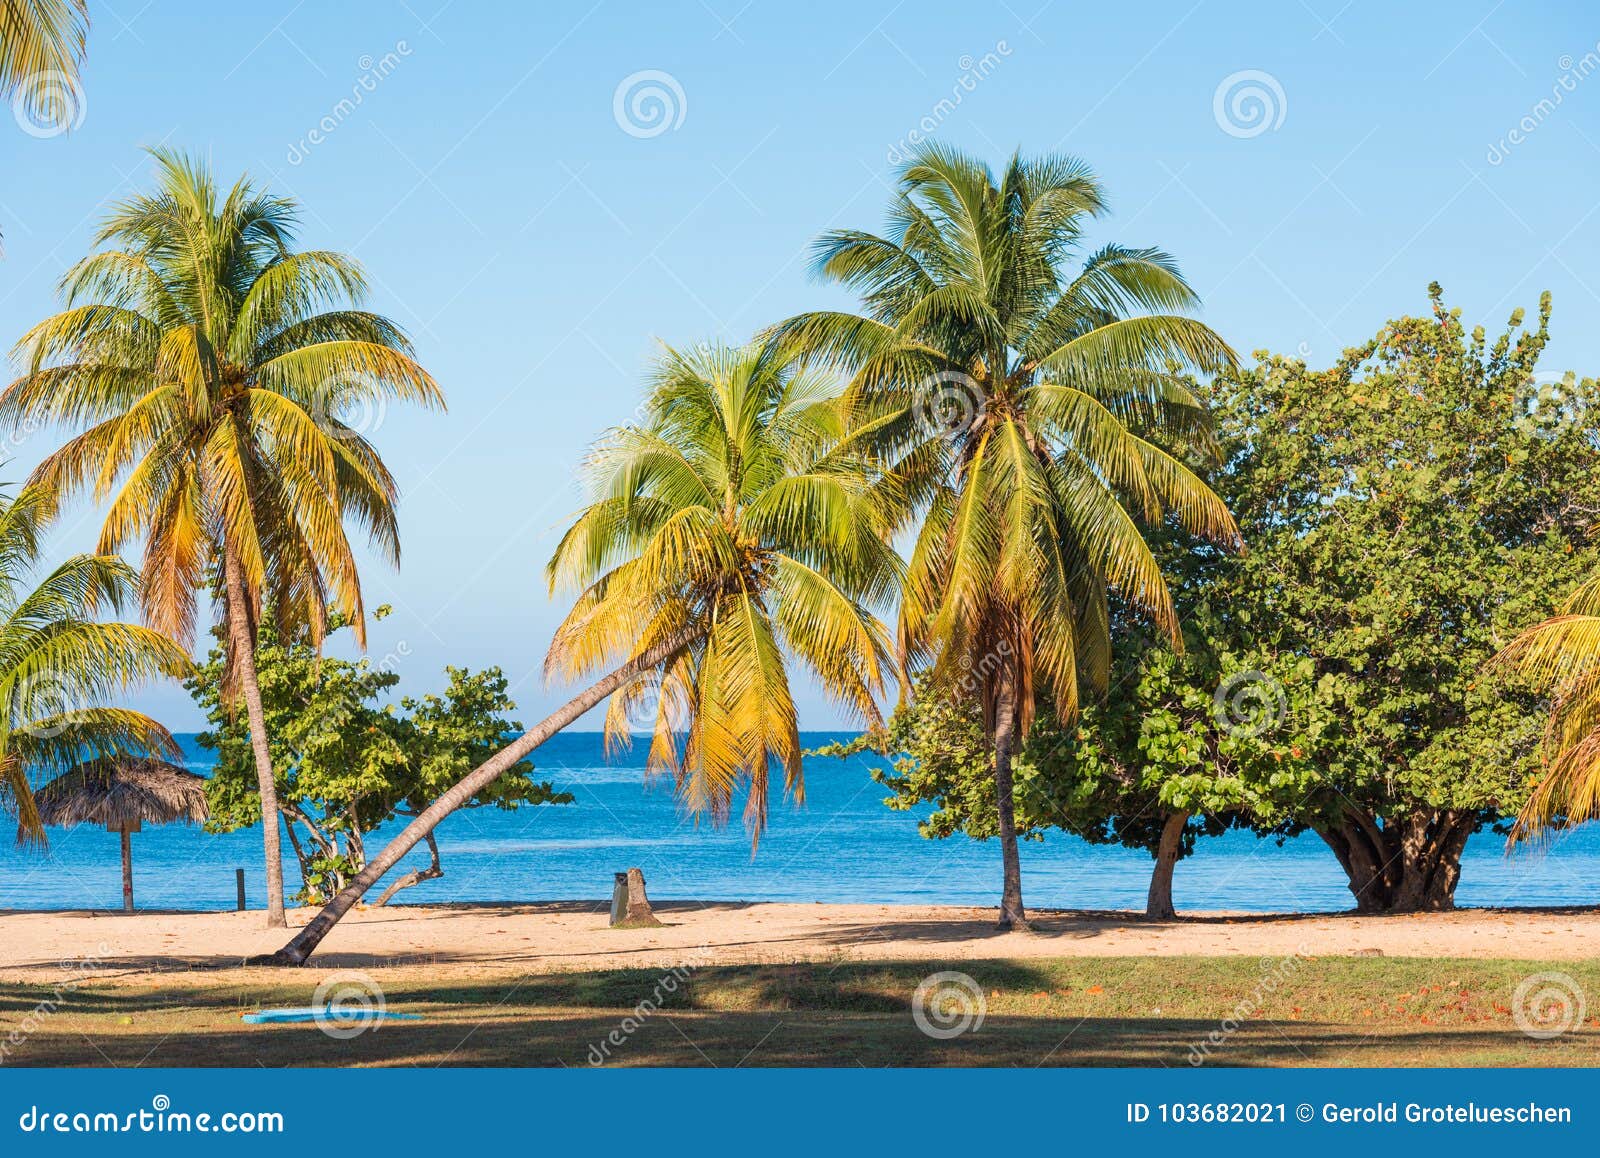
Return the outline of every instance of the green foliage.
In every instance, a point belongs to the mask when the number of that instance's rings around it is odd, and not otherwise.
[[[1119,631],[1117,667],[1107,694],[1085,705],[1077,721],[1064,726],[1050,710],[1037,715],[1014,770],[1018,835],[1037,840],[1054,827],[1093,841],[1156,851],[1164,819],[1171,813],[1194,813],[1179,854],[1191,852],[1196,837],[1246,822],[1266,832],[1288,824],[1318,776],[1311,756],[1331,721],[1329,683],[1312,679],[1308,660],[1261,655],[1216,655],[1206,649],[1209,608],[1186,612],[1188,648],[1181,656],[1161,643]],[[977,702],[942,691],[922,679],[913,698],[894,714],[886,731],[857,745],[894,754],[892,767],[872,774],[893,792],[885,803],[901,811],[927,802],[935,808],[918,826],[925,837],[942,838],[958,833],[986,840],[998,831],[990,744],[986,743]]]
[[[1548,297],[1535,330],[1522,330],[1520,314],[1492,345],[1480,329],[1468,334],[1432,288],[1433,316],[1400,319],[1324,372],[1264,352],[1254,369],[1216,381],[1208,393],[1226,463],[1214,480],[1249,545],[1239,557],[1192,549],[1175,530],[1157,549],[1185,630],[1182,654],[1143,634],[1126,612],[1116,612],[1110,687],[1069,728],[1041,718],[1027,739],[1017,773],[1018,828],[1034,838],[1052,826],[1153,851],[1165,814],[1194,813],[1185,841],[1234,823],[1281,835],[1313,828],[1339,855],[1363,906],[1448,905],[1466,836],[1517,809],[1535,776],[1543,702],[1527,678],[1484,665],[1519,629],[1543,617],[1597,562],[1589,531],[1600,505],[1600,448],[1584,415],[1599,401],[1595,382],[1534,372],[1548,335]],[[933,803],[923,835],[988,837],[996,831],[991,767],[976,703],[924,683],[874,744],[898,757],[878,778],[892,790],[891,808]]]
[[[476,673],[449,666],[446,692],[377,706],[400,680],[388,667],[322,656],[308,641],[282,642],[268,620],[263,625],[256,658],[280,807],[301,863],[304,901],[324,902],[365,864],[365,835],[395,817],[413,815],[505,744],[506,735],[522,731],[522,725],[504,716],[516,707],[507,695],[507,681],[497,667]],[[217,752],[216,770],[208,786],[211,831],[234,831],[260,821],[262,811],[245,717],[229,708],[222,695],[224,652],[219,646],[189,685],[213,726],[198,743]],[[532,779],[533,765],[524,760],[476,795],[467,807],[492,805],[501,808],[571,802],[572,796]],[[336,629],[347,626],[335,613],[329,620]]]
[[[1520,309],[1493,344],[1479,327],[1469,334],[1431,286],[1432,316],[1400,318],[1324,372],[1283,357],[1263,357],[1253,371],[1217,382],[1212,401],[1230,458],[1221,485],[1251,547],[1219,585],[1216,600],[1254,645],[1309,660],[1312,677],[1336,684],[1336,724],[1319,737],[1313,752],[1323,780],[1304,819],[1324,824],[1357,809],[1381,818],[1420,808],[1470,812],[1480,825],[1519,807],[1535,770],[1540,701],[1527,684],[1505,674],[1485,675],[1484,663],[1520,629],[1541,618],[1594,566],[1589,530],[1600,507],[1600,450],[1584,412],[1597,401],[1593,381],[1552,384],[1534,370],[1548,338],[1549,296],[1542,298],[1537,330],[1523,329]]]
[[[747,788],[745,818],[754,843],[765,826],[772,772],[798,802],[805,794],[798,719],[789,681],[793,664],[809,670],[829,696],[857,718],[876,725],[885,675],[893,669],[890,635],[872,609],[890,602],[902,569],[872,480],[849,436],[836,382],[767,344],[662,350],[639,422],[613,430],[593,449],[585,472],[591,500],[567,530],[546,568],[552,588],[573,587],[579,594],[546,655],[546,673],[568,678],[590,677],[665,647],[650,668],[611,696],[604,726],[608,745],[627,744],[633,731],[649,733],[649,770],[672,775],[687,810],[724,823],[741,788]]]

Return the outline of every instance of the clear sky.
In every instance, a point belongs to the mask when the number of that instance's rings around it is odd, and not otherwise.
[[[879,227],[899,146],[919,130],[1001,163],[1012,150],[1081,154],[1105,180],[1114,204],[1096,239],[1169,248],[1206,302],[1205,318],[1244,353],[1270,347],[1323,365],[1393,316],[1425,308],[1428,281],[1491,330],[1549,288],[1557,310],[1546,369],[1600,371],[1600,200],[1600,13],[1589,3],[1290,1],[1271,3],[1080,4],[695,0],[641,4],[401,0],[199,3],[182,0],[89,0],[94,23],[80,126],[65,136],[38,138],[0,119],[0,338],[7,345],[52,308],[55,279],[82,253],[105,205],[150,181],[141,147],[163,143],[208,153],[225,179],[243,172],[304,202],[303,245],[347,250],[367,265],[377,308],[405,324],[450,398],[449,415],[377,414],[372,435],[402,483],[403,569],[366,568],[367,601],[396,609],[371,635],[374,656],[394,655],[408,692],[440,687],[444,663],[505,667],[529,722],[558,697],[537,674],[559,607],[546,596],[540,569],[578,497],[572,482],[585,447],[602,428],[629,418],[655,341],[737,340],[792,311],[847,300],[807,278],[807,244],[829,226]],[[199,722],[181,689],[161,689],[141,700],[178,730]],[[52,434],[15,437],[5,477],[18,479],[52,446]],[[95,512],[80,509],[58,530],[58,551],[92,546]],[[817,695],[802,696],[803,723],[818,728],[836,721]]]

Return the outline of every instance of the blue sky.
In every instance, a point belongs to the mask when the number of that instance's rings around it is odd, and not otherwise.
[[[529,722],[559,698],[536,674],[560,607],[547,597],[539,575],[563,521],[578,506],[574,470],[592,437],[632,413],[653,343],[742,338],[787,313],[847,299],[807,278],[807,244],[826,227],[880,225],[897,145],[918,128],[1000,164],[1012,149],[1078,153],[1105,179],[1114,206],[1096,238],[1169,248],[1207,303],[1204,316],[1244,353],[1270,347],[1325,364],[1393,316],[1424,308],[1428,281],[1491,330],[1549,288],[1557,309],[1546,369],[1600,370],[1600,205],[1592,186],[1600,159],[1600,21],[1586,4],[1296,2],[1115,5],[886,3],[743,4],[742,0],[551,5],[467,0],[205,4],[174,0],[90,0],[94,20],[80,125],[70,134],[39,139],[0,119],[0,338],[7,345],[52,308],[55,279],[85,249],[104,206],[150,180],[141,147],[162,143],[208,153],[225,178],[243,172],[304,202],[303,245],[347,250],[368,266],[376,307],[406,325],[450,399],[449,415],[375,414],[373,435],[403,485],[404,567],[365,570],[369,603],[392,602],[396,613],[372,632],[373,655],[395,657],[407,691],[438,687],[444,663],[505,667]],[[199,720],[181,689],[157,689],[140,701],[178,729]],[[13,437],[7,478],[19,478],[52,446],[51,434]],[[72,512],[55,536],[60,552],[93,544],[95,511]],[[831,725],[833,712],[809,691],[801,697],[807,726]]]

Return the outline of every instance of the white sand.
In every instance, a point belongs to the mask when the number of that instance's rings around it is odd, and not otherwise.
[[[777,963],[826,960],[928,960],[1123,955],[1333,956],[1360,953],[1385,956],[1568,959],[1600,957],[1600,910],[1480,910],[1398,917],[1193,914],[1174,922],[1149,922],[1128,913],[1035,912],[1038,932],[1000,934],[993,929],[995,910],[946,907],[867,905],[696,903],[657,904],[664,928],[611,931],[603,904],[399,906],[353,912],[326,939],[314,963],[326,967],[446,966],[452,975],[512,974],[681,963]],[[284,933],[266,929],[262,912],[113,914],[0,912],[0,978],[43,980],[62,974],[62,963],[94,958],[105,976],[235,965],[247,956],[273,951],[285,941]],[[313,911],[292,911],[291,925],[304,924]]]

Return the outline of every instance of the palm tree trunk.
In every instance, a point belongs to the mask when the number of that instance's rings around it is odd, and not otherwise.
[[[267,928],[286,928],[279,814],[274,776],[255,662],[253,636],[241,565],[233,545],[224,546],[224,571],[229,638],[241,693],[245,703],[260,796],[266,869],[268,909]]]
[[[246,964],[302,965],[335,925],[379,879],[450,815],[547,740],[643,672],[658,666],[669,656],[691,642],[699,630],[686,630],[632,659],[577,696],[473,770],[426,807],[321,910],[289,943],[272,955],[250,959]]]
[[[998,830],[1002,848],[1003,870],[1003,887],[998,928],[1002,930],[1029,928],[1022,899],[1019,847],[1015,821],[1012,762],[1017,730],[1017,684],[1013,661],[1005,659],[998,675],[999,683],[994,720],[995,784],[997,796]]]
[[[1146,916],[1152,918],[1171,919],[1176,917],[1172,888],[1174,871],[1182,845],[1182,837],[1190,816],[1189,812],[1175,812],[1167,815],[1163,825],[1156,854],[1156,861],[1147,896]]]
[[[134,912],[132,865],[131,852],[131,834],[125,826],[120,832],[120,840],[122,869],[123,903],[124,912],[130,914]]]

